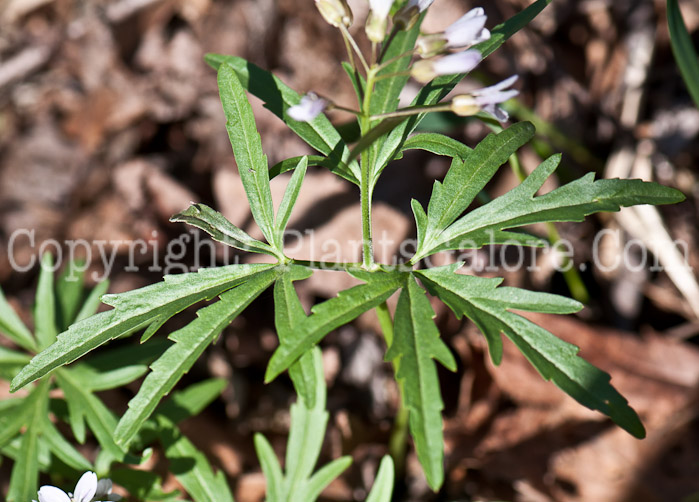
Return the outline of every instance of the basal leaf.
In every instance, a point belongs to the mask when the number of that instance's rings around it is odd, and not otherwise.
[[[270,360],[264,380],[268,383],[285,370],[303,354],[320,341],[327,333],[351,321],[364,312],[379,305],[399,288],[403,279],[402,273],[395,273],[377,272],[366,276],[367,283],[340,292],[338,296],[316,305],[312,309],[312,314],[302,321],[293,331],[293,336],[288,343],[279,346]]]
[[[245,189],[252,214],[268,242],[276,249],[280,249],[280,243],[276,242],[276,237],[273,231],[274,225],[273,205],[269,183],[268,165],[266,157],[263,152],[260,136],[257,130],[253,112],[244,89],[233,68],[227,64],[222,64],[218,72],[218,84],[221,101],[226,119],[226,127],[233,150],[241,180]]]
[[[394,465],[390,456],[387,455],[382,458],[377,475],[371,490],[365,502],[390,502],[393,492],[395,473]]]
[[[35,340],[31,333],[26,327],[17,314],[7,301],[0,287],[0,334],[7,336],[10,340],[26,350],[33,351],[37,351],[37,345]]]
[[[36,494],[38,489],[39,469],[39,457],[40,443],[39,438],[48,414],[48,392],[49,384],[47,380],[39,384],[32,392],[32,396],[26,400],[30,405],[24,415],[26,422],[26,429],[22,437],[21,444],[13,466],[7,497],[7,502],[25,502],[32,499]]]
[[[160,439],[165,450],[165,455],[169,462],[169,470],[179,481],[191,497],[194,502],[234,502],[233,497],[222,471],[214,472],[205,455],[198,450],[179,430],[171,421],[162,416],[158,416]]]
[[[75,470],[82,471],[88,471],[93,469],[92,465],[75,449],[71,443],[67,441],[59,431],[48,418],[45,418],[42,428],[42,440],[46,442],[53,455]]]
[[[283,83],[278,77],[239,57],[214,54],[207,54],[205,58],[207,63],[218,71],[222,65],[228,65],[234,70],[242,85],[252,94],[259,98],[265,103],[265,107],[286,123],[288,127],[312,147],[332,160],[331,171],[353,183],[359,185],[359,165],[355,162],[349,163],[349,150],[337,131],[323,113],[310,122],[300,122],[290,119],[286,114],[286,110],[291,106],[297,105],[300,101],[301,97],[298,93]]]
[[[95,285],[95,286],[90,292],[76,316],[74,320],[75,323],[94,315],[97,311],[101,302],[101,298],[107,291],[110,284],[108,280],[104,280]]]
[[[256,433],[254,437],[254,446],[264,474],[266,482],[266,500],[269,502],[276,502],[281,500],[283,477],[282,469],[272,447],[266,438],[261,433]]]
[[[169,218],[171,222],[183,222],[196,227],[208,233],[214,240],[238,249],[251,252],[267,254],[279,258],[281,253],[271,246],[255,239],[226,219],[222,214],[203,204],[192,204],[189,208]]]
[[[579,310],[582,306],[574,301],[551,295],[497,287],[501,279],[487,279],[454,273],[458,265],[419,271],[418,275],[431,292],[442,299],[459,317],[466,315],[475,323],[487,338],[493,362],[499,364],[502,357],[500,334],[504,333],[519,349],[546,380],[550,380],[583,405],[606,414],[620,426],[636,437],[643,437],[645,432],[639,418],[623,397],[610,384],[610,376],[578,357],[578,348],[561,340],[537,325],[510,311],[510,309],[546,312],[567,313]]]
[[[83,386],[81,381],[75,378],[69,370],[61,370],[56,372],[56,381],[63,391],[69,408],[69,412],[73,413],[77,417],[84,417],[90,429],[94,434],[102,448],[117,461],[137,463],[138,459],[125,453],[114,441],[114,433],[117,423],[116,417],[112,411],[107,408],[99,398]],[[71,411],[71,407],[76,409]]]
[[[44,349],[53,343],[56,339],[57,334],[53,268],[53,258],[50,253],[46,253],[42,256],[41,265],[41,269],[37,289],[35,306],[34,311],[35,329],[35,333],[40,349]]]
[[[640,204],[670,204],[682,201],[684,197],[679,191],[655,183],[638,180],[603,179],[594,181],[594,172],[541,196],[535,196],[546,179],[553,173],[560,161],[560,155],[554,155],[542,163],[516,188],[467,214],[455,222],[437,237],[431,246],[426,246],[419,255],[423,257],[436,252],[445,250],[477,248],[490,243],[501,243],[516,237],[504,230],[530,224],[544,222],[581,221],[589,214],[605,211],[617,211],[622,207]]]
[[[346,470],[352,464],[352,457],[348,456],[344,456],[334,460],[321,468],[309,479],[302,496],[297,500],[302,500],[315,501],[326,487]]]
[[[246,278],[246,282],[222,294],[219,301],[198,311],[196,319],[184,327],[172,333],[169,337],[174,343],[151,366],[151,372],[147,376],[137,394],[129,403],[128,410],[121,418],[115,432],[115,439],[118,444],[128,445],[135,436],[142,425],[155,409],[161,399],[170,392],[175,385],[192,366],[204,351],[233,320],[263,291],[275,280],[279,272],[275,269],[268,269]]]
[[[441,411],[443,408],[435,359],[452,371],[456,371],[456,362],[448,348],[440,338],[439,331],[433,321],[435,315],[424,291],[419,287],[414,278],[410,277],[400,295],[396,309],[394,321],[394,338],[386,354],[386,360],[397,364],[396,380],[400,383],[402,399],[405,407],[409,410],[409,425],[418,457],[430,486],[435,492],[441,486],[444,478],[443,458],[444,452]]]
[[[72,325],[68,330],[58,336],[57,342],[33,358],[31,362],[13,380],[11,390],[15,390],[59,367],[71,362],[110,340],[136,332],[156,321],[169,318],[191,305],[203,300],[208,300],[243,282],[250,276],[276,266],[263,264],[234,265],[209,269],[201,269],[195,273],[166,276],[162,282],[136,290],[117,295],[105,295],[103,299],[104,303],[113,306],[113,310],[103,312]]]
[[[56,285],[56,297],[58,305],[57,320],[58,329],[65,330],[74,320],[80,308],[84,289],[84,281],[85,265],[84,261],[75,261],[67,265],[59,276]]]

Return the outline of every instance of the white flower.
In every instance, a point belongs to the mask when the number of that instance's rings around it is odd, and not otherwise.
[[[328,106],[328,102],[318,96],[314,93],[310,92],[303,96],[299,104],[292,106],[287,110],[287,114],[294,120],[302,122],[308,122],[312,120],[325,110]]]
[[[478,50],[472,49],[445,56],[438,59],[434,59],[418,61],[413,64],[411,71],[411,76],[421,83],[426,83],[438,76],[465,73],[469,72],[481,62],[482,56]]]
[[[98,481],[95,473],[88,471],[83,474],[76,485],[75,490],[73,494],[67,494],[62,490],[54,486],[46,485],[41,487],[38,493],[39,502],[98,502],[97,497],[105,501],[116,501],[121,499],[119,495],[111,494],[112,484],[110,480],[105,479]]]
[[[393,0],[369,0],[370,9],[376,18],[384,19],[388,17]]]
[[[417,52],[424,58],[430,58],[453,48],[468,48],[474,45],[490,38],[490,32],[484,27],[487,19],[482,8],[474,8],[449,26],[445,31],[441,33],[422,35],[417,39]]]
[[[489,39],[490,35],[489,30],[485,28],[487,17],[484,12],[483,8],[478,7],[471,10],[459,19],[450,25],[444,32],[448,47],[453,48],[469,47],[476,44]]]
[[[452,111],[458,115],[463,116],[473,115],[482,110],[492,115],[501,122],[507,121],[509,117],[507,113],[498,106],[500,104],[518,95],[520,92],[514,89],[509,89],[517,80],[519,76],[515,75],[506,79],[495,85],[473,91],[468,94],[456,96],[452,99],[451,106]]]

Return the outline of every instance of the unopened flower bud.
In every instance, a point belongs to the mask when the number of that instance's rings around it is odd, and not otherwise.
[[[352,11],[346,1],[347,0],[315,0],[316,6],[326,22],[336,27],[343,25],[347,27],[351,26],[353,19]]]
[[[411,76],[420,83],[426,84],[438,76],[443,75],[449,75],[469,72],[479,64],[482,59],[481,53],[476,50],[472,49],[462,52],[448,55],[438,59],[421,60],[414,63],[411,69]]]
[[[365,31],[368,38],[371,42],[378,43],[383,42],[386,34],[388,22],[388,18],[386,17],[381,18],[373,10],[369,12],[365,27]]]
[[[441,34],[430,34],[428,35],[421,35],[417,40],[416,45],[417,53],[423,58],[431,58],[443,52],[447,47],[447,39]]]
[[[396,12],[393,19],[395,26],[400,30],[408,30],[412,28],[419,18],[420,14],[432,4],[434,0],[409,0],[409,2]]]

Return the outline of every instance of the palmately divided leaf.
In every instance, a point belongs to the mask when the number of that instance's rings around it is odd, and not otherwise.
[[[433,320],[435,315],[424,291],[419,287],[414,278],[409,277],[400,295],[396,309],[394,323],[394,338],[386,354],[386,360],[393,361],[397,368],[396,379],[400,384],[404,406],[409,410],[409,421],[410,431],[415,443],[416,452],[430,486],[434,490],[438,490],[444,479],[443,459],[444,451],[441,411],[443,407],[435,359],[452,371],[456,371],[456,361],[451,353],[440,337],[439,331]]]
[[[291,120],[286,114],[286,110],[290,107],[299,104],[301,97],[298,93],[286,85],[275,75],[239,57],[214,54],[207,54],[205,58],[206,62],[218,71],[222,65],[227,65],[234,69],[240,82],[247,90],[265,103],[265,107],[286,123],[288,127],[313,148],[329,158],[332,163],[331,171],[353,183],[359,185],[359,166],[355,161],[347,164],[349,157],[349,149],[327,117],[322,113],[308,123]]]
[[[502,243],[514,238],[518,240],[512,233],[504,230],[536,223],[570,221],[581,221],[588,215],[598,212],[618,211],[622,207],[640,204],[672,204],[684,200],[682,193],[674,189],[650,182],[638,180],[604,179],[594,181],[595,173],[590,173],[581,178],[540,196],[535,195],[550,175],[554,172],[560,161],[560,155],[555,155],[542,162],[518,187],[463,216],[438,236],[431,248],[422,250],[421,257],[440,251],[476,248],[493,243]]]
[[[246,192],[251,211],[254,218],[268,242],[276,249],[280,249],[281,244],[276,241],[276,236],[273,231],[274,225],[273,203],[269,183],[268,163],[262,149],[261,139],[257,129],[252,109],[244,89],[233,68],[227,64],[222,64],[218,72],[218,84],[221,101],[226,119],[226,126],[237,164],[240,177]]]
[[[110,340],[136,332],[155,322],[167,319],[186,308],[200,301],[210,299],[242,283],[250,276],[274,267],[270,264],[247,264],[221,267],[210,269],[201,269],[195,273],[165,276],[162,282],[136,290],[116,295],[104,295],[103,302],[114,307],[112,310],[98,314],[72,325],[68,330],[59,335],[56,342],[33,358],[31,362],[13,380],[11,390],[16,390],[58,367],[69,363]]]
[[[170,392],[182,377],[192,366],[204,351],[233,320],[261,293],[270,286],[279,274],[278,269],[269,269],[246,278],[244,283],[222,294],[218,302],[198,310],[196,319],[184,327],[172,333],[169,337],[174,343],[151,366],[151,370],[135,397],[129,402],[128,409],[121,418],[115,432],[115,439],[118,444],[128,445],[135,436],[142,425],[153,412],[162,398]]]
[[[417,273],[431,293],[439,297],[460,317],[464,315],[471,318],[487,338],[493,362],[499,364],[502,357],[501,333],[505,334],[519,349],[546,380],[550,380],[576,400],[589,408],[600,411],[634,436],[641,438],[645,435],[644,428],[634,410],[628,406],[627,402],[610,384],[610,376],[577,356],[578,348],[562,340],[523,317],[511,312],[510,309],[550,313],[570,313],[579,310],[583,306],[575,301],[553,295],[508,288],[497,288],[502,279],[487,279],[455,273],[459,264],[422,271]]]
[[[282,372],[287,369],[303,354],[315,345],[329,332],[351,321],[364,312],[382,303],[401,286],[403,275],[397,272],[378,272],[371,274],[365,274],[360,278],[368,282],[340,292],[338,296],[316,305],[312,309],[312,314],[302,321],[293,331],[293,336],[288,343],[279,346],[270,360],[265,377],[266,382],[271,381]]]
[[[279,258],[279,253],[273,247],[252,237],[229,221],[219,212],[203,204],[198,203],[192,205],[184,211],[176,214],[170,218],[170,222],[182,222],[196,227],[208,233],[214,240],[238,249],[251,252],[267,254]]]

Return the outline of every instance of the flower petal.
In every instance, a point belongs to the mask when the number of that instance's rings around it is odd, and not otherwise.
[[[387,18],[394,0],[369,0],[370,8],[378,19],[382,19]]]
[[[69,496],[62,490],[54,486],[46,485],[41,487],[38,493],[39,502],[71,502]]]
[[[309,93],[302,97],[302,98],[298,105],[291,106],[287,111],[287,114],[294,120],[302,122],[308,122],[312,120],[321,113],[322,113],[327,106],[327,101],[319,97],[313,93]]]
[[[484,27],[487,19],[482,8],[474,8],[449,26],[444,33],[450,47],[463,47],[470,46],[490,38],[490,32]]]
[[[469,50],[449,55],[433,62],[433,70],[438,75],[449,75],[469,72],[481,62],[482,56],[478,50],[471,49]]]
[[[75,490],[73,497],[75,502],[90,502],[95,495],[97,488],[97,477],[94,472],[88,471],[83,474],[77,484]]]

